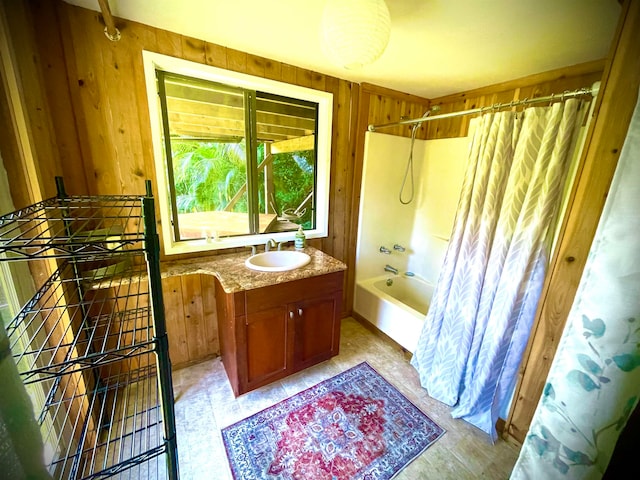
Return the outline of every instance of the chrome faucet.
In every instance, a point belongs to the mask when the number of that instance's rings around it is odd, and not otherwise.
[[[390,272],[397,275],[399,270],[387,264],[384,268],[385,271]]]
[[[379,249],[379,252],[385,254],[389,254],[392,252],[389,249],[383,246],[382,245]]]
[[[402,246],[398,244],[396,244],[393,246],[394,250],[398,251],[403,252],[405,251],[405,247]]]
[[[272,247],[276,247],[277,245],[274,239],[270,238],[266,240],[265,247],[265,252],[269,252]]]

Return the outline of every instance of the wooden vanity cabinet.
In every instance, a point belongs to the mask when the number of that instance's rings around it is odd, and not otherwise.
[[[235,395],[239,395],[272,382],[337,355],[339,350],[340,330],[340,318],[342,303],[343,271],[331,273],[230,294],[225,292],[216,280],[216,295],[222,360]]]

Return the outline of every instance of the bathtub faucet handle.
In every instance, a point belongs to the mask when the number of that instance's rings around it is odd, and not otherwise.
[[[394,250],[398,251],[403,252],[406,250],[405,247],[402,246],[398,244],[396,244],[393,246]]]
[[[384,246],[382,246],[379,248],[379,252],[385,254],[389,254],[392,252],[389,249]]]

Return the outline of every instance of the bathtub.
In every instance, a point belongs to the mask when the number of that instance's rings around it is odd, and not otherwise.
[[[376,327],[412,354],[415,350],[418,339],[433,293],[433,286],[420,278],[398,275],[390,277],[384,276],[358,281],[355,288],[354,309],[355,313]],[[387,284],[390,278],[391,284]]]

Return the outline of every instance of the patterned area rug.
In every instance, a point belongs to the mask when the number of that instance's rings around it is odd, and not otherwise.
[[[291,480],[296,479],[314,480],[391,479],[445,432],[371,367],[364,362],[340,374],[316,385],[222,430],[222,434],[233,475],[236,480],[269,479]]]

